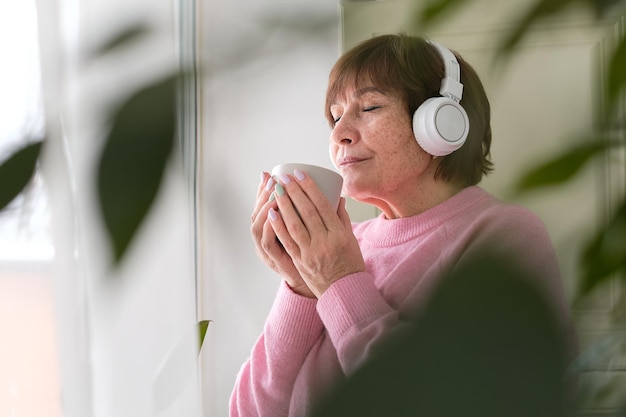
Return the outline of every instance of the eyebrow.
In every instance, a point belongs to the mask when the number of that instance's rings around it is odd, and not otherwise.
[[[366,94],[371,92],[378,93],[383,95],[387,95],[385,91],[377,87],[373,86],[369,86],[360,89],[355,92],[354,97],[360,97]]]
[[[369,93],[376,93],[384,95],[388,95],[385,91],[380,88],[373,86],[368,86],[359,89],[355,91],[354,95],[353,93],[353,98],[359,98]],[[338,104],[336,99],[330,103],[330,106],[336,105]]]

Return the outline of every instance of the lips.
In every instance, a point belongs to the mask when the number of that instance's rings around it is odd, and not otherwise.
[[[355,164],[363,161],[367,158],[363,158],[348,156],[346,157],[340,158],[339,161],[338,166],[343,167]]]

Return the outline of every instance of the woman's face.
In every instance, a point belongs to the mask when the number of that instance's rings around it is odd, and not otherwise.
[[[356,200],[370,203],[379,206],[377,200],[388,201],[412,197],[432,158],[420,148],[415,139],[412,128],[412,119],[407,113],[406,106],[399,95],[385,92],[368,83],[360,83],[358,87],[347,90],[331,104],[330,111],[335,122],[330,138],[330,156],[344,178],[344,193]]]

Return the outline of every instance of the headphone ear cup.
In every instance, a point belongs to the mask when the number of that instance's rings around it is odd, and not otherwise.
[[[417,141],[424,151],[435,156],[445,156],[459,149],[464,143],[469,132],[469,120],[467,114],[461,105],[452,99],[445,97],[435,97],[426,100],[422,104],[415,112],[413,116],[413,131]]]

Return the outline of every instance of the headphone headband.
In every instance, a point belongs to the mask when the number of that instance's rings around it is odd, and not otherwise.
[[[428,43],[435,47],[438,51],[443,61],[445,69],[445,75],[441,82],[440,93],[443,97],[447,97],[457,102],[461,102],[463,91],[463,86],[460,81],[460,66],[454,54],[442,45],[436,42],[428,40]]]

